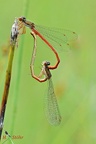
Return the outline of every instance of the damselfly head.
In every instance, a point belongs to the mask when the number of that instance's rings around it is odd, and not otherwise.
[[[26,18],[22,16],[22,17],[17,18],[19,19],[19,21],[25,22],[26,20]]]
[[[50,65],[50,62],[46,61],[43,61],[42,64],[43,65],[47,66]]]
[[[46,65],[50,65],[50,62],[46,61]]]

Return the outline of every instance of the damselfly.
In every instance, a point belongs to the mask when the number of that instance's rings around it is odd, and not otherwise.
[[[24,17],[20,17],[19,19],[18,17],[19,23],[19,31],[22,27],[23,31],[24,34],[26,32],[25,27],[26,26],[30,28],[31,29],[31,33],[34,33],[35,35],[40,37],[48,46],[54,53],[57,59],[57,63],[55,65],[51,66],[51,69],[56,69],[58,66],[60,62],[60,59],[58,54],[56,50],[55,49],[55,48],[64,49],[65,49],[65,45],[69,45],[68,42],[72,40],[75,40],[77,38],[77,34],[74,32],[67,30],[60,29],[56,28],[52,28],[41,26],[36,25],[30,21],[26,20],[26,18]]]
[[[61,116],[60,114],[58,105],[57,100],[55,95],[53,85],[52,80],[51,76],[52,77],[50,70],[51,69],[50,62],[44,61],[42,64],[42,69],[39,75],[40,76],[36,76],[34,73],[34,63],[36,55],[36,41],[34,33],[32,34],[34,38],[34,45],[32,57],[31,61],[30,70],[31,68],[31,73],[33,77],[34,78],[38,81],[40,82],[44,82],[44,81],[48,80],[48,88],[47,97],[45,99],[45,108],[46,116],[50,124],[55,125],[59,125],[61,121]],[[44,78],[41,77],[44,76]]]
[[[47,97],[45,97],[45,113],[48,120],[50,124],[55,125],[55,126],[60,124],[61,122],[61,116],[58,105],[56,96],[54,90],[52,79],[51,76],[52,78],[51,72],[50,74],[50,69],[49,68],[50,62],[44,61],[43,63],[43,67],[42,71],[46,78],[47,78],[48,82],[48,88]]]

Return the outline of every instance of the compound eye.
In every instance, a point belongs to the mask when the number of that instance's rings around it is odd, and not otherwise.
[[[46,61],[46,64],[49,65],[50,65],[50,62]]]
[[[26,18],[22,16],[22,17],[19,18],[19,20],[25,22],[26,20]]]

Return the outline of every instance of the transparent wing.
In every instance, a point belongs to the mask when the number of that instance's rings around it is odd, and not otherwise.
[[[59,125],[61,121],[61,115],[60,114],[58,105],[56,97],[54,91],[53,84],[51,79],[50,77],[49,82],[48,91],[47,96],[45,100],[45,111],[47,119],[48,120],[50,124],[55,125]]]
[[[69,45],[70,41],[76,40],[78,37],[78,36],[75,32],[68,30],[61,29],[57,28],[52,28],[41,26],[35,25],[36,30],[42,34],[54,47],[58,49],[67,50],[67,48],[70,48],[70,43]]]

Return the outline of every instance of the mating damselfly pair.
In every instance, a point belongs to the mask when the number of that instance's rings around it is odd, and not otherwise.
[[[29,27],[31,31],[31,35],[33,36],[34,40],[34,46],[31,61],[30,66],[31,74],[33,78],[40,82],[45,82],[47,79],[49,82],[48,91],[46,99],[46,104],[45,109],[47,118],[49,122],[53,125],[59,125],[61,121],[61,116],[58,105],[56,96],[55,95],[52,80],[52,76],[50,70],[53,70],[57,68],[60,62],[60,59],[58,53],[55,48],[62,49],[66,50],[65,47],[66,44],[68,46],[70,41],[73,40],[77,39],[77,35],[76,33],[69,30],[65,30],[57,28],[52,28],[41,26],[36,25],[32,22],[28,20],[24,17],[18,17],[20,18],[16,18],[15,22],[16,28],[15,30],[17,30],[16,36],[18,35],[25,34],[26,32],[26,27]],[[42,65],[42,69],[39,75],[40,76],[36,76],[34,72],[34,63],[36,56],[36,48],[37,40],[36,38],[37,36],[52,50],[56,57],[57,61],[55,65],[51,66],[49,61],[44,61]],[[15,32],[10,32],[13,33],[13,37],[11,34],[11,39],[13,40]],[[44,76],[44,78],[40,78],[43,76]]]

